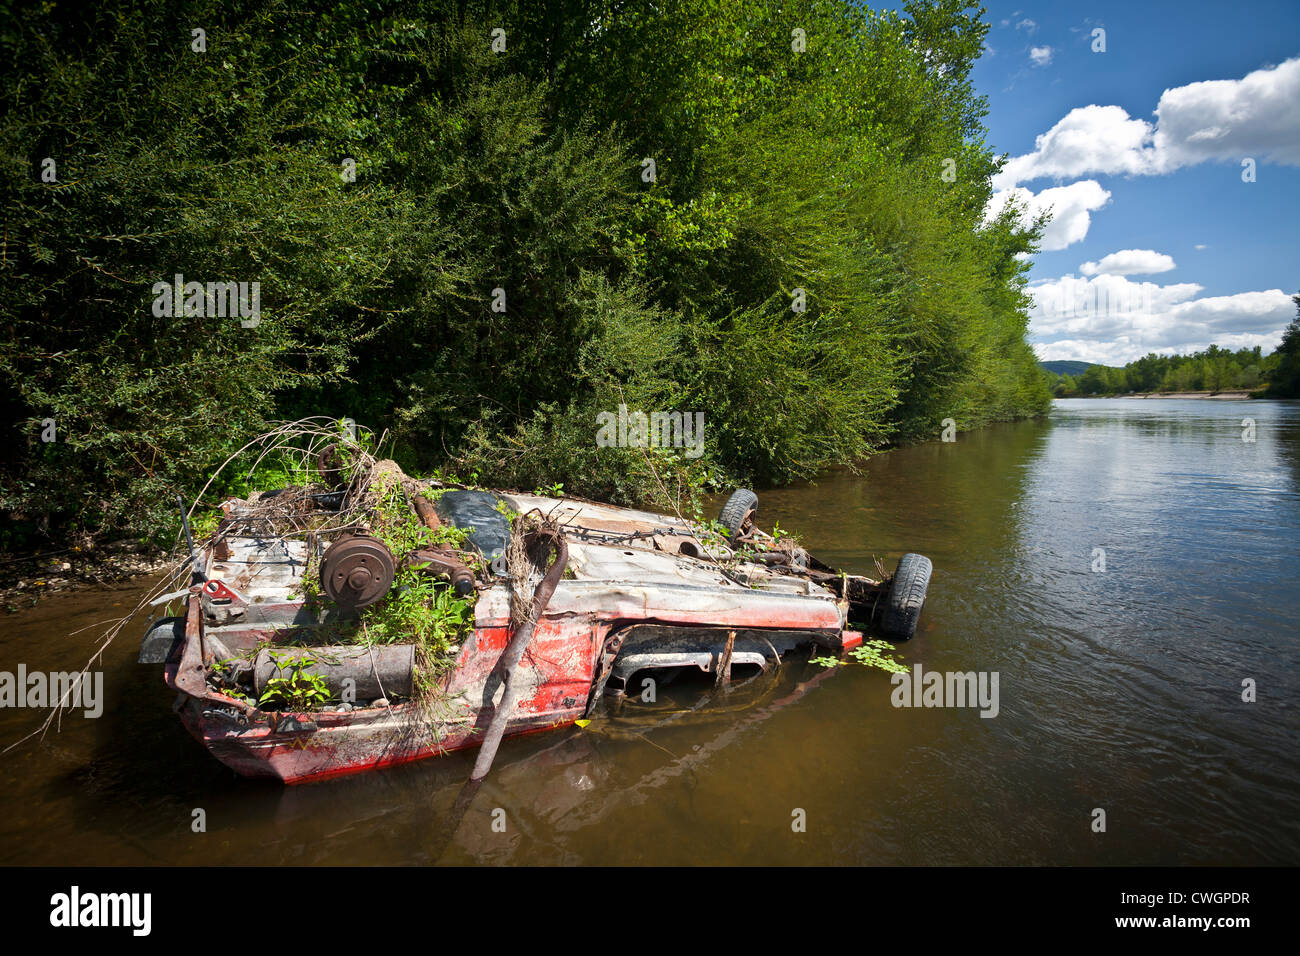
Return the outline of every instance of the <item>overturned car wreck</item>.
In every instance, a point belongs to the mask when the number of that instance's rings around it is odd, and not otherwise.
[[[754,526],[757,497],[746,489],[734,492],[709,530],[678,517],[572,499],[441,486],[402,477],[405,499],[422,528],[457,528],[459,546],[419,546],[400,554],[363,520],[339,529],[315,519],[337,513],[356,490],[285,489],[294,502],[295,534],[260,519],[269,499],[226,501],[218,530],[193,552],[190,587],[166,597],[184,602],[184,615],[161,619],[144,634],[139,661],[164,665],[164,681],[177,695],[175,708],[190,733],[224,764],[243,775],[294,783],[398,764],[481,744],[488,766],[501,738],[589,720],[634,691],[636,676],[688,669],[722,683],[743,672],[767,672],[797,647],[835,655],[861,645],[865,626],[902,641],[914,634],[931,573],[928,558],[906,554],[892,579],[878,580],[836,571],[786,539],[776,540]],[[425,576],[435,591],[465,602],[465,621],[439,660],[433,662],[413,639],[374,640],[365,612],[394,599],[408,570]],[[275,688],[293,685],[307,693],[276,696]]]

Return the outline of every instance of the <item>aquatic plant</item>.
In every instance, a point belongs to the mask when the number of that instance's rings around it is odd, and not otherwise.
[[[896,649],[890,642],[878,639],[864,640],[862,644],[846,653],[854,662],[893,673],[909,673],[910,667],[895,659],[891,655]],[[847,666],[850,661],[828,656],[810,658],[810,663],[824,667]]]

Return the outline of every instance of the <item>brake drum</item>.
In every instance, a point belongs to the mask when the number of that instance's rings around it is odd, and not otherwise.
[[[324,593],[342,607],[358,609],[375,603],[384,597],[392,585],[395,575],[395,559],[387,547],[378,539],[367,535],[349,535],[335,540],[325,551],[321,567],[321,582]]]

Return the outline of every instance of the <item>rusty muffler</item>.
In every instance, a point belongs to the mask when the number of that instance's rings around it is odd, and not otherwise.
[[[294,661],[306,661],[302,672],[323,677],[334,699],[341,699],[348,690],[353,701],[368,701],[380,698],[409,697],[414,693],[415,645],[409,644],[366,646],[349,645],[310,647],[264,648],[254,657],[253,678],[256,695],[260,699],[272,678],[289,677]]]

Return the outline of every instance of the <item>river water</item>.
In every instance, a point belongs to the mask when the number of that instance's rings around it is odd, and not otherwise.
[[[969,707],[895,707],[889,675],[857,664],[828,670],[800,661],[693,711],[702,687],[668,685],[653,706],[636,701],[590,724],[505,742],[491,777],[453,832],[447,814],[472,764],[472,753],[296,788],[239,779],[184,733],[156,668],[135,665],[136,631],[112,646],[105,658],[106,708],[102,718],[66,718],[62,731],[0,756],[0,864],[465,864],[1300,864],[1300,583],[1300,403],[1117,399],[1058,401],[1047,421],[1003,425],[877,456],[859,477],[838,472],[811,484],[760,493],[759,524],[780,523],[831,564],[869,574],[878,555],[890,570],[905,550],[928,554],[936,567],[918,635],[898,649],[901,660],[924,671],[998,673],[997,716]],[[143,586],[59,596],[0,621],[0,670],[79,668],[93,632],[72,633],[132,607]],[[0,740],[6,744],[34,728],[39,713],[0,709]],[[193,832],[198,809],[207,831]]]

